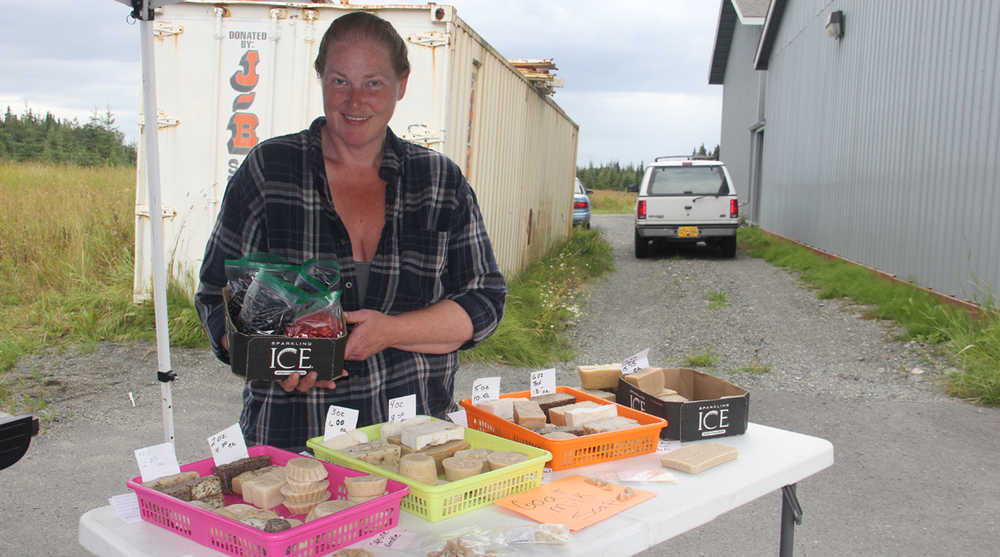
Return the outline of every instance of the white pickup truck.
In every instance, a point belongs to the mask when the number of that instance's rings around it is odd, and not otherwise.
[[[732,258],[736,252],[736,236],[739,223],[739,202],[726,167],[720,161],[699,159],[680,156],[658,157],[648,165],[639,187],[635,208],[635,257],[646,258],[654,244],[702,242],[719,247],[725,257]]]

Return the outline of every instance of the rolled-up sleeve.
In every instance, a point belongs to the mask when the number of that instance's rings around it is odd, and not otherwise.
[[[468,314],[473,324],[473,336],[460,348],[465,349],[474,347],[487,338],[496,330],[503,316],[506,296],[506,284],[496,262],[489,237],[473,191],[464,178],[457,191],[457,205],[452,217],[452,223],[449,232],[448,272],[450,291],[447,298],[457,302]]]

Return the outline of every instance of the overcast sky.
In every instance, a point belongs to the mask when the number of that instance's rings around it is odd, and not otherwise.
[[[554,99],[580,127],[578,164],[650,161],[655,155],[687,153],[702,143],[711,149],[719,142],[722,88],[707,83],[720,2],[716,0],[621,0],[616,2],[580,0],[459,0],[439,3],[455,5],[459,16],[506,58],[553,58],[565,86],[555,93]],[[0,0],[0,110],[9,106],[18,115],[29,109],[86,122],[94,111],[110,110],[118,118],[119,128],[130,140],[136,139],[140,81],[138,24],[128,21],[129,8],[115,0]],[[396,0],[385,3],[424,3]]]

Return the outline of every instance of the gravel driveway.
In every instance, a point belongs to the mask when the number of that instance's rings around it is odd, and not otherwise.
[[[751,421],[826,438],[835,446],[835,466],[801,482],[797,488],[805,519],[795,533],[797,555],[978,555],[992,552],[1000,526],[1000,435],[1000,410],[977,407],[942,395],[939,384],[945,368],[926,346],[894,340],[899,332],[881,322],[860,318],[860,310],[842,301],[820,301],[791,274],[740,252],[731,261],[708,249],[636,260],[632,255],[631,216],[595,214],[592,222],[614,246],[617,271],[591,284],[580,297],[581,316],[571,335],[579,353],[573,362],[555,362],[560,384],[577,385],[575,365],[618,361],[648,347],[651,365],[683,365],[688,357],[713,355],[715,365],[698,368],[727,379],[751,391]],[[159,385],[155,382],[156,354],[150,345],[103,344],[90,353],[49,354],[25,359],[14,372],[32,383],[32,374],[54,378],[45,387],[56,417],[19,463],[4,471],[0,502],[4,520],[0,555],[83,555],[76,541],[78,516],[107,502],[107,496],[125,492],[125,479],[136,474],[133,449],[163,442]],[[173,367],[181,378],[173,387],[178,458],[182,463],[207,457],[206,437],[237,421],[240,383],[205,350],[173,350]],[[781,497],[774,492],[650,550],[642,555],[776,555]],[[504,391],[527,390],[529,369],[472,365],[464,367],[456,386],[456,398],[468,397],[474,378],[500,374]],[[729,371],[753,367],[762,373]]]

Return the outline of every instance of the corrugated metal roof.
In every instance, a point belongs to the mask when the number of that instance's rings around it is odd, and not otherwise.
[[[709,77],[709,84],[723,84],[724,77],[734,31],[737,21],[744,25],[760,25],[764,23],[764,18],[771,0],[722,0],[720,8],[720,14]]]

